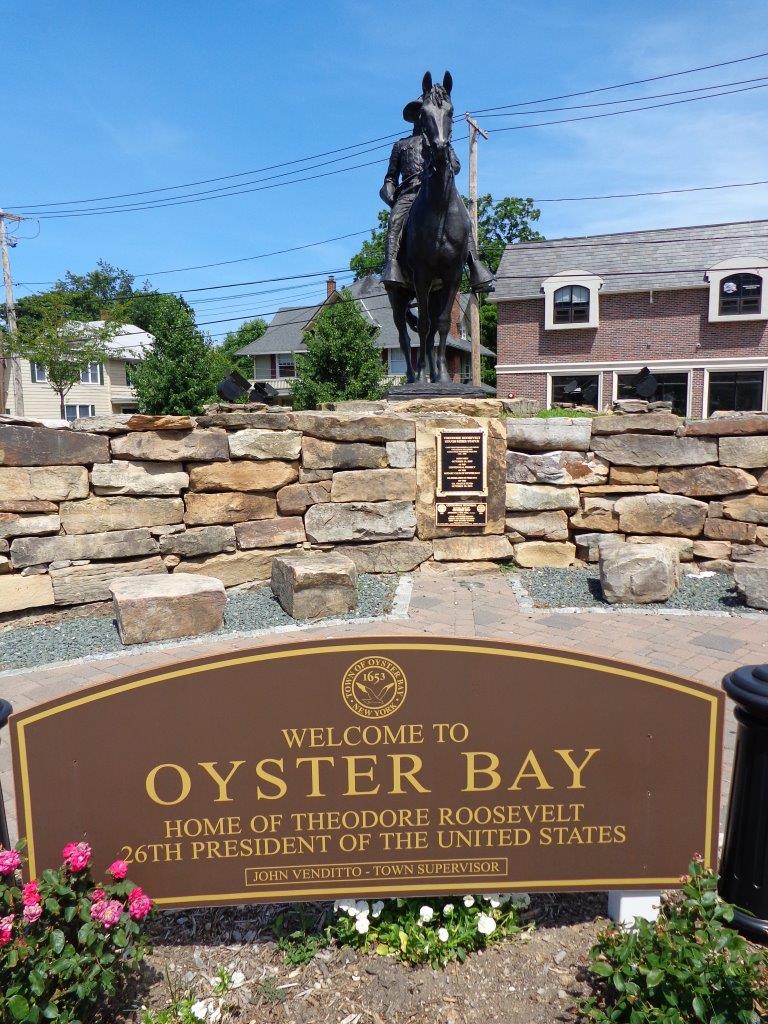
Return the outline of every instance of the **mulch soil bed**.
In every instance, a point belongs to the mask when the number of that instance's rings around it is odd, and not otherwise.
[[[159,1009],[167,1007],[172,995],[190,993],[201,999],[211,995],[211,980],[222,967],[245,974],[246,982],[229,995],[233,1008],[223,1015],[221,1024],[429,1024],[544,1024],[578,1020],[574,1003],[589,989],[584,980],[588,951],[606,922],[606,894],[533,895],[531,906],[524,916],[533,928],[441,970],[424,967],[413,968],[392,958],[333,945],[319,949],[308,963],[296,965],[278,945],[271,930],[279,906],[223,908],[158,914],[151,927],[154,949],[143,972],[141,987],[131,995],[132,1009],[124,1011],[119,1021],[141,1022],[141,1005]],[[313,920],[319,929],[332,913],[329,903],[312,905]]]

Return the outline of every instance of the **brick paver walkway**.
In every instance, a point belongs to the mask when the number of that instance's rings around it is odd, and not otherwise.
[[[408,617],[370,623],[344,623],[294,633],[245,638],[228,636],[194,643],[69,663],[63,666],[0,674],[0,693],[19,710],[76,689],[134,672],[185,660],[295,639],[406,634],[431,634],[452,637],[486,637],[608,657],[664,670],[719,688],[722,675],[740,665],[768,662],[768,621],[756,617],[577,612],[521,608],[505,573],[462,574],[418,573],[413,576],[413,588]],[[8,735],[0,745],[0,776],[12,833],[16,827]],[[734,739],[734,722],[729,708],[726,722],[723,801],[727,798]]]

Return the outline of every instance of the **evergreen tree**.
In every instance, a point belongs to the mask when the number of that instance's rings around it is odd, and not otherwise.
[[[200,413],[204,404],[215,399],[221,365],[211,344],[197,328],[192,313],[180,304],[168,302],[158,307],[152,320],[151,327],[156,340],[152,351],[133,368],[132,379],[140,411],[149,414],[195,415]]]
[[[379,329],[364,317],[348,291],[342,291],[338,300],[325,308],[303,336],[307,352],[296,356],[296,377],[293,388],[294,409],[317,409],[322,402],[353,400],[374,400],[383,396],[386,371],[381,352],[374,344]]]

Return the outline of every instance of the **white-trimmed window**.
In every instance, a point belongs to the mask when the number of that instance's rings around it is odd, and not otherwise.
[[[69,404],[65,405],[65,418],[70,421],[81,418],[90,418],[95,416],[95,406],[87,404]]]
[[[711,416],[714,412],[727,411],[762,411],[765,407],[765,369],[728,369],[726,370],[707,370],[705,383],[706,405],[706,415]]]
[[[405,359],[402,350],[399,348],[391,348],[386,350],[388,361],[388,373],[393,376],[403,376],[407,373]],[[412,360],[414,364],[418,355],[418,348],[412,347]]]
[[[31,380],[35,383],[47,383],[48,379],[46,367],[32,361],[30,364],[31,372]]]
[[[545,330],[553,330],[584,329],[597,327],[599,323],[599,292],[603,282],[602,278],[585,271],[574,270],[560,273],[545,280],[541,285],[545,300]]]
[[[103,384],[103,368],[101,363],[95,362],[91,362],[85,369],[81,370],[80,377],[81,384]]]
[[[709,283],[709,322],[737,322],[768,319],[768,260],[762,257],[747,256],[728,258],[707,271],[706,278]]]
[[[690,371],[663,372],[652,370],[645,367],[638,371],[616,374],[616,395],[618,399],[642,399],[648,401],[667,401],[672,403],[672,411],[681,416],[689,416],[689,409],[691,390]]]
[[[295,378],[295,363],[293,354],[289,353],[278,354],[277,361],[278,377],[283,378]]]
[[[550,406],[563,404],[599,408],[600,392],[600,373],[594,374],[550,374]]]

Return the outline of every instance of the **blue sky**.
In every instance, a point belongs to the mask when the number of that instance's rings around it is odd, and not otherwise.
[[[768,39],[758,7],[732,2],[566,3],[467,2],[458,0],[408,2],[233,0],[139,0],[117,4],[83,0],[13,3],[0,0],[3,35],[3,131],[0,205],[7,209],[156,188],[246,171],[405,130],[400,108],[419,93],[423,70],[453,71],[456,112],[555,95],[722,61],[768,49]],[[51,281],[68,269],[84,273],[101,258],[138,274],[245,257],[364,229],[374,224],[388,151],[385,147],[324,169],[377,160],[379,164],[304,183],[164,209],[24,223],[11,259],[17,282]],[[499,133],[480,145],[480,191],[548,198],[768,179],[768,88],[611,118]],[[547,237],[767,217],[768,185],[753,188],[652,198],[542,204],[541,230]],[[157,287],[182,289],[346,267],[362,236],[289,254],[203,270],[148,276]],[[258,296],[194,293],[199,322],[271,311],[292,297],[305,302],[325,290],[309,284],[253,285]],[[563,104],[638,96],[768,75],[768,58]],[[569,116],[553,114],[480,120],[488,128]],[[208,328],[214,335],[234,325],[225,322]],[[465,166],[467,142],[455,143]]]

